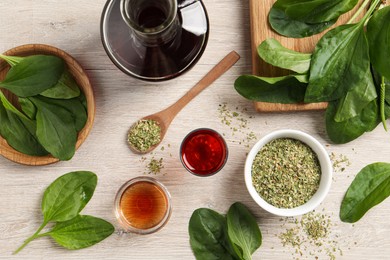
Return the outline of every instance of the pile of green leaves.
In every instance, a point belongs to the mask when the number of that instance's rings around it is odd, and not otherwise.
[[[365,167],[358,173],[348,189],[342,202],[340,210],[340,219],[345,222],[352,223],[356,222],[362,218],[370,209],[383,201],[390,196],[390,163],[382,163],[380,162],[371,164]]]
[[[45,190],[42,201],[43,222],[39,229],[20,246],[14,253],[15,254],[22,250],[25,246],[33,240],[40,237],[49,236],[53,238],[59,245],[72,250],[85,248],[93,245],[103,240],[109,236],[114,232],[114,227],[108,222],[102,219],[91,216],[79,214],[92,197],[97,184],[97,177],[94,173],[87,171],[79,171],[65,174],[57,179]],[[54,228],[44,233],[40,233],[49,222],[55,222]]]
[[[235,89],[245,98],[256,101],[279,103],[297,103],[328,102],[328,107],[326,113],[326,128],[329,138],[335,143],[346,143],[357,138],[366,132],[371,131],[382,121],[386,130],[386,119],[390,117],[390,6],[377,9],[381,2],[380,0],[373,0],[369,9],[363,18],[357,23],[341,25],[327,32],[318,42],[313,54],[300,53],[287,49],[274,39],[268,39],[258,46],[258,54],[266,62],[278,67],[292,71],[290,75],[279,77],[260,77],[252,75],[241,75],[235,82]],[[365,0],[362,6],[368,4],[369,0]]]
[[[223,260],[236,259],[249,260],[254,252],[260,247],[262,240],[262,236],[260,230],[254,217],[242,203],[236,202],[230,207],[226,216],[220,214],[210,209],[205,208],[201,208],[194,211],[189,222],[189,226],[190,244],[196,259],[225,259]]]
[[[319,33],[332,26],[337,21],[340,16],[354,8],[358,2],[358,0],[277,0],[272,7],[269,14],[269,23],[274,30],[280,34],[288,37],[299,38],[310,36]]]
[[[16,150],[25,154],[33,156],[41,156],[50,154],[61,160],[70,160],[74,155],[78,132],[83,128],[87,120],[86,98],[67,69],[63,60],[59,57],[46,55],[35,55],[24,57],[5,56],[0,54],[0,58],[6,60],[11,66],[4,80],[0,82],[0,87],[9,91],[18,97],[20,110],[11,103],[0,89],[0,135],[7,140],[8,144]]]

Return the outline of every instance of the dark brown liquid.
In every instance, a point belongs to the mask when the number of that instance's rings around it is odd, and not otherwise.
[[[168,209],[168,204],[167,199],[162,189],[158,186],[152,183],[145,181],[140,181],[142,182],[135,183],[128,187],[121,197],[120,203],[120,207],[123,215],[129,224],[133,227],[139,229],[147,229],[152,228],[159,224],[164,218]]]
[[[107,42],[104,42],[104,46],[115,64],[126,73],[143,79],[152,80],[160,80],[172,78],[180,74],[192,66],[200,57],[206,45],[208,36],[208,20],[194,19],[194,17],[205,15],[203,5],[196,1],[199,5],[190,12],[184,10],[179,10],[177,16],[180,26],[174,39],[159,46],[146,46],[137,41],[136,37],[132,36],[128,26],[123,20],[119,10],[120,0],[116,0],[113,4],[112,9],[108,9],[109,15],[103,26],[105,27]],[[156,27],[165,21],[167,17],[163,10],[158,7],[147,7],[138,14],[137,21],[140,25],[146,28]],[[181,27],[183,21],[186,21],[186,27]],[[179,4],[185,0],[178,0]],[[189,5],[188,9],[192,8]]]
[[[162,24],[167,18],[164,12],[160,9],[156,7],[151,6],[146,8],[142,10],[141,11],[138,18],[138,25],[144,28],[153,28],[158,26]]]

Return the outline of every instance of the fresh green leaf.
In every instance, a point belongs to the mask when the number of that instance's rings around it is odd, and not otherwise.
[[[8,144],[16,150],[22,153],[33,156],[41,156],[49,154],[39,143],[35,134],[34,130],[30,131],[26,125],[29,125],[29,123],[4,107],[2,102],[0,102],[0,135],[6,140]],[[34,127],[32,122],[29,127]]]
[[[68,70],[66,70],[62,73],[61,77],[57,83],[57,84],[50,88],[42,92],[40,95],[50,98],[59,99],[69,99],[77,97],[80,95],[80,90],[76,82]]]
[[[305,96],[305,102],[311,102],[330,101],[338,99],[344,96],[351,88],[360,85],[358,84],[366,85],[366,72],[370,65],[367,40],[364,31],[363,23],[351,25],[342,25],[331,30],[324,35],[317,44],[313,55],[310,70],[309,84]]]
[[[377,98],[377,93],[376,89],[371,72],[370,68],[368,67],[365,73],[366,76],[363,81],[359,84],[349,89],[345,96],[341,98],[334,119],[337,122],[341,122],[349,119],[356,116],[372,101]]]
[[[269,13],[269,22],[272,28],[278,33],[284,36],[288,37],[297,38],[301,38],[311,36],[319,33],[327,29],[333,25],[336,21],[336,19],[326,22],[313,24],[307,23],[301,21],[295,20],[287,16],[284,11],[277,6],[278,2],[276,2],[272,7]]]
[[[79,171],[65,174],[58,178],[45,190],[42,201],[42,212],[44,217],[44,221],[35,233],[24,241],[24,243],[13,253],[16,254],[21,251],[24,247],[37,238],[45,236],[50,236],[59,244],[69,249],[79,249],[91,246],[103,240],[114,232],[114,227],[105,220],[90,216],[83,216],[78,214],[85,206],[91,198],[94,192],[97,182],[97,177],[94,173],[86,171]],[[50,221],[56,221],[56,224],[50,232],[40,233]]]
[[[37,110],[36,106],[27,98],[19,98],[18,101],[20,105],[22,110],[30,119],[35,120],[36,116]]]
[[[88,114],[87,116],[87,111],[82,103],[82,99],[81,101],[80,98],[75,98],[64,100],[53,99],[39,96],[35,97],[35,98],[47,104],[57,106],[62,108],[66,110],[71,114],[75,124],[76,130],[76,131],[80,131],[85,125],[87,120]]]
[[[390,15],[390,5],[375,12],[368,22],[367,27],[367,34],[369,45],[370,55],[370,59],[372,64],[376,71],[377,71],[386,78],[390,79]]]
[[[59,222],[55,225],[51,231],[45,234],[50,236],[59,244],[64,247],[68,249],[74,250],[89,247],[103,240],[112,234],[115,230],[112,224],[102,219],[91,216],[85,215],[79,215],[65,222]]]
[[[334,20],[339,18],[339,16],[351,10],[358,2],[358,0],[278,0],[278,5],[283,9],[287,16],[292,19],[297,20],[308,23],[313,24]]]
[[[73,116],[69,111],[59,106],[41,101],[41,99],[34,97],[30,97],[31,100],[37,108],[36,121],[37,119],[37,131],[36,133],[39,141],[46,150],[55,157],[61,160],[68,160],[72,158],[75,152],[75,147],[77,139],[77,133]]]
[[[255,218],[249,211],[242,203],[236,202],[230,208],[227,214],[227,219],[228,233],[230,240],[235,246],[234,248],[240,248],[235,252],[243,259],[248,260],[252,259],[251,256],[261,245],[262,241],[262,236],[259,228]]]
[[[42,201],[42,211],[44,218],[44,223],[48,223],[50,221],[59,221],[61,222],[69,220],[77,216],[81,210],[82,210],[92,197],[97,184],[97,177],[93,172],[85,171],[78,171],[65,174],[58,178],[45,190]]]
[[[284,47],[277,40],[270,38],[261,43],[258,47],[257,51],[260,57],[266,62],[274,66],[290,70],[296,72],[300,74],[307,74],[309,71],[311,58],[311,54],[302,53],[291,50]]]
[[[307,84],[302,82],[306,81],[306,75],[294,75],[279,77],[272,78],[253,76],[255,75],[242,75],[236,79],[234,86],[237,92],[244,97],[250,100],[265,102],[278,103],[283,103],[287,104],[303,102]]]
[[[228,239],[226,219],[224,216],[210,209],[201,208],[194,211],[189,222],[189,228],[190,244],[195,257],[200,260],[205,259],[210,260],[227,259],[225,260],[234,259],[239,259],[234,256],[234,252]]]
[[[64,63],[62,59],[55,56],[38,55],[34,55],[25,58],[11,67],[6,76],[4,81],[0,82],[0,86],[9,90],[20,97],[25,97],[37,95],[45,90],[54,86],[58,81],[65,69]]]
[[[25,58],[23,57],[12,56],[8,56],[1,54],[0,53],[0,58],[4,59],[10,66],[13,66],[17,64],[22,60]]]
[[[335,101],[329,102],[326,112],[326,130],[329,137],[334,143],[341,144],[349,142],[357,138],[366,132],[371,131],[378,125],[378,109],[377,100],[375,100],[370,103],[356,116],[347,120],[340,122],[336,122],[334,119],[338,106],[339,101]]]
[[[9,111],[12,112],[21,118],[25,119],[25,121],[30,123],[30,125],[34,123],[24,114],[15,107],[5,96],[1,90],[0,91],[0,100],[5,108]]]
[[[368,210],[377,205],[390,196],[390,163],[374,163],[365,167],[358,173],[348,189],[342,202],[340,210],[340,219],[344,222],[354,223],[362,218]]]

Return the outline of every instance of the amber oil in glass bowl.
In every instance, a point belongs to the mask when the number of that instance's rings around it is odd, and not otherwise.
[[[211,129],[205,128],[200,128],[189,133],[184,139],[181,145],[180,152],[180,156],[183,166],[191,173],[198,176],[210,176],[221,170],[227,161],[228,153],[227,146],[222,136],[217,132]]]
[[[164,185],[153,178],[149,177],[137,177],[124,184],[119,190],[115,199],[115,213],[118,220],[125,230],[135,233],[142,234],[149,234],[157,231],[163,227],[167,222],[171,214],[171,197]]]

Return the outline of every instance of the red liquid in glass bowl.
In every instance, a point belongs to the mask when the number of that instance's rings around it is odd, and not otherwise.
[[[198,129],[191,132],[185,137],[181,145],[180,154],[182,163],[189,172],[199,176],[209,176],[215,174],[223,167],[227,160],[228,151],[227,146],[223,138],[220,134],[213,130],[205,128]]]

